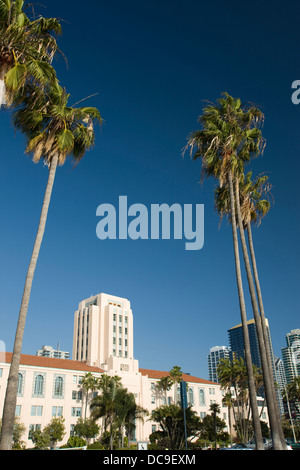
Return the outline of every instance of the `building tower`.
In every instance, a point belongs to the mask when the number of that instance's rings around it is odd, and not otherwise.
[[[106,294],[101,293],[80,302],[78,309],[75,313],[74,318],[73,349],[73,360],[83,361],[92,366],[97,366],[105,370],[112,369],[133,372],[138,369],[138,361],[134,361],[133,348],[133,318],[130,303],[127,299]]]
[[[287,332],[286,339],[286,348],[281,348],[284,367],[287,384],[289,384],[292,380],[300,375],[300,329],[295,329],[288,333]]]
[[[221,359],[225,359],[230,357],[230,350],[231,349],[226,346],[217,346],[210,348],[210,351],[207,357],[208,359],[209,380],[218,383],[217,368],[218,365]]]

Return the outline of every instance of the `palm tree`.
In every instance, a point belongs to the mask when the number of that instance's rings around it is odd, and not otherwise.
[[[21,128],[27,137],[27,153],[32,153],[34,163],[42,159],[49,168],[48,180],[38,228],[26,278],[20,310],[5,398],[3,417],[3,423],[1,436],[0,449],[10,449],[17,394],[17,385],[19,365],[26,319],[32,284],[35,270],[45,229],[47,217],[56,171],[58,165],[63,165],[67,157],[73,157],[76,164],[84,155],[86,150],[92,147],[94,140],[93,122],[101,122],[99,111],[95,108],[77,108],[68,106],[68,100],[69,96],[64,89],[58,85],[50,89],[49,95],[45,96],[43,92],[37,90],[33,93],[29,93],[22,101],[22,105],[14,112],[14,121],[17,128]],[[31,101],[35,101],[36,107],[32,108]]]
[[[271,360],[271,354],[265,319],[261,293],[258,277],[251,230],[251,222],[255,221],[260,223],[262,217],[267,213],[270,208],[270,203],[267,199],[262,199],[262,196],[270,192],[270,186],[267,176],[261,176],[252,181],[251,178],[252,174],[250,171],[246,176],[243,174],[236,178],[235,185],[237,213],[237,218],[248,282],[255,321],[260,353],[264,384],[274,448],[279,449],[285,448],[285,444],[284,437],[280,421],[280,416],[275,387],[273,373],[273,366]],[[215,192],[216,196],[216,208],[222,214],[226,214],[230,216],[229,207],[229,197],[227,187],[218,187]],[[245,236],[244,231],[247,227],[250,251],[255,281],[255,286],[253,279]],[[258,294],[260,313],[258,306],[255,290],[255,288]]]
[[[210,405],[210,411],[212,412],[214,427],[214,433],[215,447],[215,451],[217,447],[217,437],[216,420],[217,414],[220,413],[220,407],[218,404],[214,403]]]
[[[232,432],[231,415],[231,411],[233,408],[232,396],[229,388],[229,391],[226,392],[222,400],[222,402],[223,406],[227,406],[228,417],[229,429],[230,441],[230,445],[232,445]]]
[[[255,126],[261,118],[261,112],[256,108],[242,106],[241,101],[233,98],[225,92],[223,97],[217,100],[217,104],[211,104],[205,107],[199,121],[202,125],[202,129],[196,131],[191,134],[186,148],[190,148],[191,156],[194,152],[194,159],[201,158],[202,162],[202,175],[207,177],[212,176],[218,179],[221,186],[228,184],[230,200],[231,223],[232,231],[237,285],[244,342],[246,367],[249,380],[249,389],[257,449],[262,450],[264,449],[258,411],[252,365],[249,336],[240,262],[236,218],[236,209],[234,191],[234,179],[243,172],[244,163],[249,160],[252,153],[261,150],[262,141],[259,129]]]
[[[0,106],[5,105],[10,106],[17,91],[23,88],[27,81],[35,81],[41,84],[45,84],[56,79],[54,70],[51,65],[54,56],[58,50],[55,35],[61,34],[61,26],[59,21],[54,18],[46,18],[40,17],[31,21],[25,13],[23,0],[0,0]]]
[[[93,376],[90,372],[89,372],[84,375],[84,376],[81,383],[82,388],[85,395],[85,419],[87,414],[87,409],[89,394],[90,391],[95,391],[98,385],[98,379]]]
[[[177,385],[182,379],[182,372],[180,367],[179,366],[175,366],[169,371],[169,375],[173,383],[174,387],[174,404],[178,403],[177,402],[177,393],[178,395],[177,389]]]
[[[158,391],[163,391],[165,394],[165,404],[167,404],[167,391],[169,391],[171,389],[173,382],[170,376],[167,376],[163,377],[158,381],[156,386]]]

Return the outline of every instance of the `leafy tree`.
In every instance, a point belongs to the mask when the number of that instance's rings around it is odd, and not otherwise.
[[[35,447],[35,449],[44,450],[42,449],[47,449],[50,445],[50,436],[45,432],[39,429],[38,429],[34,431],[33,430],[31,438],[33,443]]]
[[[155,439],[157,447],[166,447],[171,450],[183,449],[185,445],[185,441],[184,420],[183,411],[180,406],[174,404],[170,405],[164,405],[152,411],[151,418],[150,416],[151,421],[157,422],[162,429],[156,433],[152,439],[152,443]],[[194,410],[189,407],[185,409],[186,415],[186,422],[187,438],[192,439],[198,435],[201,427],[201,421]]]
[[[44,429],[43,431],[44,435],[48,436],[49,440],[50,443],[52,447],[55,447],[57,443],[58,442],[62,440],[65,434],[65,424],[64,426],[65,419],[62,417],[54,417],[50,422]]]
[[[82,447],[86,446],[87,442],[81,437],[77,436],[70,436],[70,437],[67,442],[67,447],[74,448],[78,447]]]
[[[216,415],[218,414],[213,412],[212,414],[208,414],[203,418],[200,436],[202,440],[210,441],[215,443],[215,449],[217,445],[217,441],[227,441],[229,436],[224,430],[226,426],[225,422]]]
[[[85,419],[79,418],[75,426],[74,427],[74,431],[75,433],[78,437],[86,439],[88,445],[91,439],[96,437],[98,435],[99,431],[99,427],[95,422],[93,419]]]

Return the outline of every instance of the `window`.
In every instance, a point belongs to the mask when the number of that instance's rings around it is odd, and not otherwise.
[[[19,372],[18,377],[17,392],[18,396],[23,396],[24,379],[24,377],[22,373],[20,373]]]
[[[190,406],[194,405],[194,394],[193,389],[189,387],[188,390],[188,405]]]
[[[75,400],[82,400],[82,393],[81,389],[80,391],[74,391],[73,389],[72,394],[72,399]]]
[[[31,405],[31,416],[42,416],[43,407],[41,406],[37,406],[33,405],[32,407]]]
[[[63,398],[64,386],[64,380],[63,376],[56,376],[54,380],[54,389],[53,398]]]
[[[199,405],[201,406],[205,406],[205,394],[204,389],[199,389]]]
[[[75,383],[76,385],[77,381],[77,376],[75,375],[73,375],[73,383]]]
[[[81,417],[81,407],[72,407],[71,410],[71,416],[74,417]]]
[[[63,416],[63,407],[59,406],[53,406],[52,409],[52,417],[59,417]]]
[[[155,397],[153,394],[151,397],[151,404],[155,404]]]
[[[36,397],[42,397],[44,392],[44,376],[40,374],[35,377],[33,395]]]
[[[34,431],[39,430],[41,430],[41,425],[39,424],[30,424],[29,427],[28,439],[32,439],[32,435]]]
[[[15,416],[16,416],[20,417],[21,413],[21,405],[16,405],[15,412]]]

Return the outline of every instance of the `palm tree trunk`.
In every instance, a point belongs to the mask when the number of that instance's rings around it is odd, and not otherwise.
[[[273,396],[274,405],[276,413],[280,436],[281,442],[284,449],[286,449],[286,444],[282,428],[280,414],[276,392],[273,374],[273,366],[271,356],[271,346],[268,335],[265,316],[261,290],[258,274],[257,266],[252,235],[251,224],[249,221],[247,224],[247,229],[249,248],[252,266],[254,279],[259,307],[260,312],[262,329],[263,333],[264,342],[266,346],[266,353],[269,370]]]
[[[266,396],[269,418],[274,448],[276,450],[282,450],[282,446],[279,431],[277,417],[274,405],[274,396],[272,392],[272,387],[270,377],[270,372],[267,361],[266,350],[262,329],[261,319],[259,313],[255,290],[246,241],[245,238],[240,206],[239,187],[239,180],[237,177],[235,182],[236,192],[236,203],[238,223],[243,254],[249,289],[255,322],[262,369],[264,382],[264,388]]]
[[[257,450],[264,450],[261,427],[260,425],[257,401],[252,363],[250,347],[249,333],[247,323],[246,309],[245,304],[241,272],[238,241],[236,222],[234,194],[232,174],[230,170],[228,173],[228,182],[230,197],[231,217],[231,221],[233,240],[235,260],[236,277],[237,281],[238,293],[242,325],[242,329],[244,342],[245,360],[248,378],[249,392],[253,423],[255,433],[256,445]]]
[[[12,450],[12,440],[15,416],[15,412],[17,397],[18,376],[21,352],[26,319],[32,284],[35,270],[43,237],[45,229],[47,217],[55,176],[58,160],[58,155],[55,155],[51,161],[49,170],[49,174],[39,224],[25,283],[16,332],[15,340],[7,386],[4,405],[2,423],[0,450]]]

